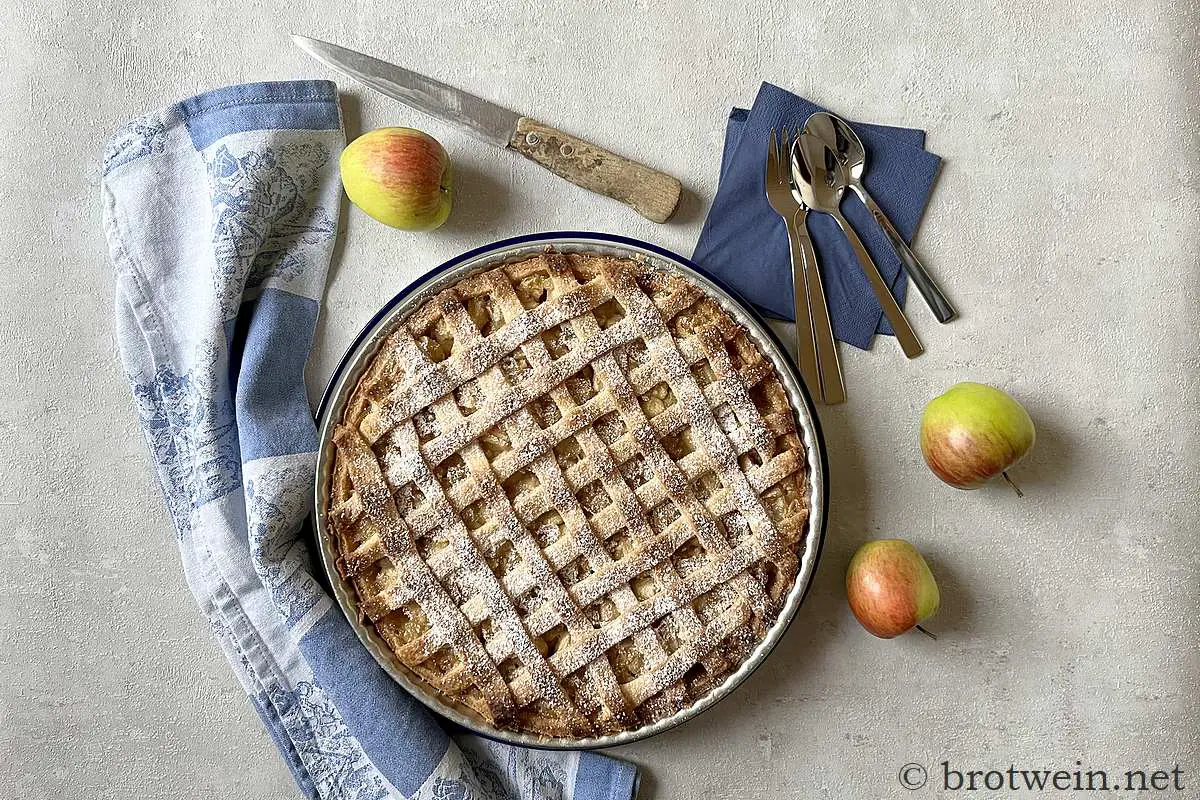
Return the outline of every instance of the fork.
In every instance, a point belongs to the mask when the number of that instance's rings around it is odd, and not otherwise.
[[[797,198],[791,175],[789,130],[784,127],[777,138],[775,129],[771,129],[765,172],[765,187],[769,204],[784,220],[789,240],[794,290],[794,305],[797,335],[797,359],[801,375],[815,401],[830,405],[845,401],[845,392],[828,310],[814,250],[806,227],[807,209]]]

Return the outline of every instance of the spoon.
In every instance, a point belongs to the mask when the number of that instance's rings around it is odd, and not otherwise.
[[[957,314],[940,289],[886,215],[867,191],[862,182],[866,159],[865,148],[856,133],[842,118],[827,112],[818,112],[808,118],[802,135],[815,136],[831,150],[842,168],[840,173],[845,179],[847,186],[855,191],[875,220],[883,230],[912,280],[939,322],[946,323],[955,318]]]
[[[863,244],[840,211],[840,205],[847,183],[841,174],[842,168],[833,151],[816,137],[802,133],[799,147],[792,150],[792,170],[793,178],[806,206],[811,210],[828,214],[833,217],[849,241],[885,315],[892,327],[905,355],[910,359],[923,353],[923,347],[901,311],[886,282]]]

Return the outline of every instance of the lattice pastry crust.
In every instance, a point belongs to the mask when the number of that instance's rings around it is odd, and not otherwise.
[[[772,367],[738,324],[692,282],[642,262],[597,254],[549,252],[469,276],[426,302],[387,337],[354,392],[335,434],[336,454],[327,515],[341,554],[339,566],[358,591],[361,611],[402,662],[449,701],[467,707],[497,727],[559,738],[586,738],[639,727],[689,706],[743,662],[771,625],[795,579],[808,514],[805,457],[787,397]]]

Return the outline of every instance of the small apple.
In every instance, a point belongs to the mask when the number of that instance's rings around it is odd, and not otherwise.
[[[995,476],[1002,475],[1020,497],[1021,491],[1005,472],[1029,452],[1035,441],[1035,428],[1027,412],[1016,400],[997,388],[973,382],[964,382],[955,385],[927,405],[921,418],[920,442],[923,455],[931,470],[945,483],[960,489],[976,489]]]
[[[344,149],[340,158],[341,176],[347,195],[356,206],[375,219],[391,227],[414,231],[426,231],[438,228],[449,216],[452,203],[452,171],[448,155],[439,142],[421,131],[400,127],[389,127],[371,131],[357,138]]]
[[[864,628],[877,637],[891,639],[915,627],[927,633],[919,624],[937,611],[940,600],[937,584],[924,558],[911,543],[899,539],[868,541],[858,549],[850,561],[846,577],[846,592],[851,609]]]

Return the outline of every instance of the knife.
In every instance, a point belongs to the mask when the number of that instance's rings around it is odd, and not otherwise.
[[[457,126],[475,138],[500,148],[513,150],[574,184],[625,203],[647,219],[659,223],[667,221],[677,209],[682,185],[673,177],[478,97],[406,69],[337,45],[294,34],[293,39],[300,48],[321,62],[379,92],[422,112]]]

